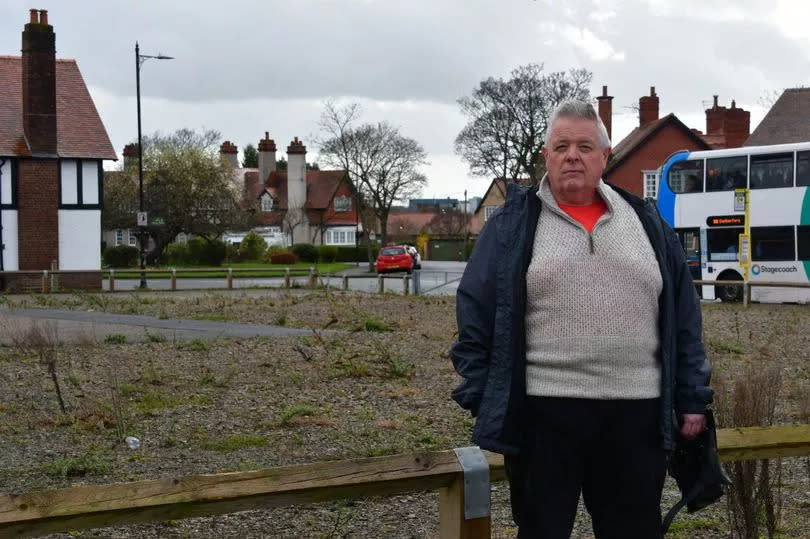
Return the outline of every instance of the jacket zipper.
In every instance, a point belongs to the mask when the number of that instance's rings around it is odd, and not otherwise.
[[[595,254],[595,252],[593,238],[592,232],[588,234],[589,246],[589,250],[591,255]]]

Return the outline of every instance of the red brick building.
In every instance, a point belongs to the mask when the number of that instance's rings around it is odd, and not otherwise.
[[[22,56],[0,56],[0,215],[3,247],[0,251],[0,269],[5,271],[58,269],[69,270],[100,270],[102,178],[102,159],[115,160],[116,156],[75,60],[57,60],[55,56],[55,35],[44,10],[30,10],[30,20],[22,32]],[[100,287],[100,273],[83,276],[62,276],[61,285]]]
[[[358,223],[356,192],[347,172],[343,170],[311,170],[306,163],[306,146],[296,137],[287,148],[287,171],[276,170],[276,145],[266,132],[265,137],[258,143],[259,169],[243,169],[244,184],[250,196],[256,197],[261,212],[259,233],[271,244],[311,243],[317,245],[355,246],[356,230],[363,231],[362,222]],[[223,155],[232,155],[235,162],[236,148],[227,140],[220,148]],[[235,236],[229,241],[237,241]]]
[[[639,98],[639,125],[620,141],[614,144],[603,178],[609,182],[642,197],[656,197],[660,167],[671,154],[680,150],[694,151],[741,146],[748,136],[750,121],[750,113],[737,107],[733,100],[730,108],[719,106],[715,95],[713,107],[706,109],[706,135],[696,129],[690,129],[672,113],[659,117],[659,98],[653,86],[649,95]],[[599,114],[611,137],[612,111],[612,96],[607,95],[607,86],[603,86],[602,95],[597,97]]]

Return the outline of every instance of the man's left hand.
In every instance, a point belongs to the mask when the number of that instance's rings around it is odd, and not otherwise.
[[[689,440],[693,439],[706,429],[706,419],[704,414],[682,414],[682,425],[680,430],[681,434],[685,439]]]

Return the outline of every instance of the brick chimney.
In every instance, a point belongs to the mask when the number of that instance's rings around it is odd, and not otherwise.
[[[52,26],[48,24],[47,11],[32,9],[30,13],[30,22],[24,26],[22,34],[22,87],[24,132],[32,154],[56,155],[57,151],[56,84],[55,75],[55,34]]]
[[[226,161],[235,168],[239,168],[238,155],[238,149],[235,144],[228,140],[227,140],[222,143],[220,150],[220,154],[222,159]]]
[[[287,149],[288,158],[287,185],[288,207],[303,207],[306,201],[306,148],[296,136]]]
[[[598,105],[598,113],[600,118],[605,126],[609,138],[612,138],[612,104],[613,96],[609,96],[607,93],[607,86],[603,84],[602,91],[602,95],[597,97]]]
[[[651,86],[649,96],[644,96],[639,99],[639,115],[640,127],[643,127],[659,119],[659,99],[655,91],[655,87]]]
[[[124,146],[123,151],[123,164],[125,170],[135,167],[137,167],[138,159],[138,143],[131,143]]]
[[[298,241],[307,241],[309,224],[305,210],[307,192],[306,148],[296,136],[287,149],[288,164],[287,169],[287,198],[288,216],[293,216],[287,226],[292,227],[290,240],[294,243]]]
[[[713,95],[713,106],[705,111],[706,113],[706,135],[714,135],[723,134],[726,116],[726,107],[718,105],[718,95]]]
[[[750,135],[750,112],[736,107],[736,102],[732,99],[731,107],[726,114],[725,128],[726,148],[732,148],[741,147]]]
[[[258,157],[259,181],[263,186],[269,175],[276,170],[276,151],[277,149],[274,140],[269,138],[269,132],[265,132],[265,138],[260,140],[258,143]]]

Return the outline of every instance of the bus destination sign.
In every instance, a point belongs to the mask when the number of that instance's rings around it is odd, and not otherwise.
[[[708,227],[729,226],[745,226],[745,215],[721,215],[719,216],[709,216],[706,221]]]

